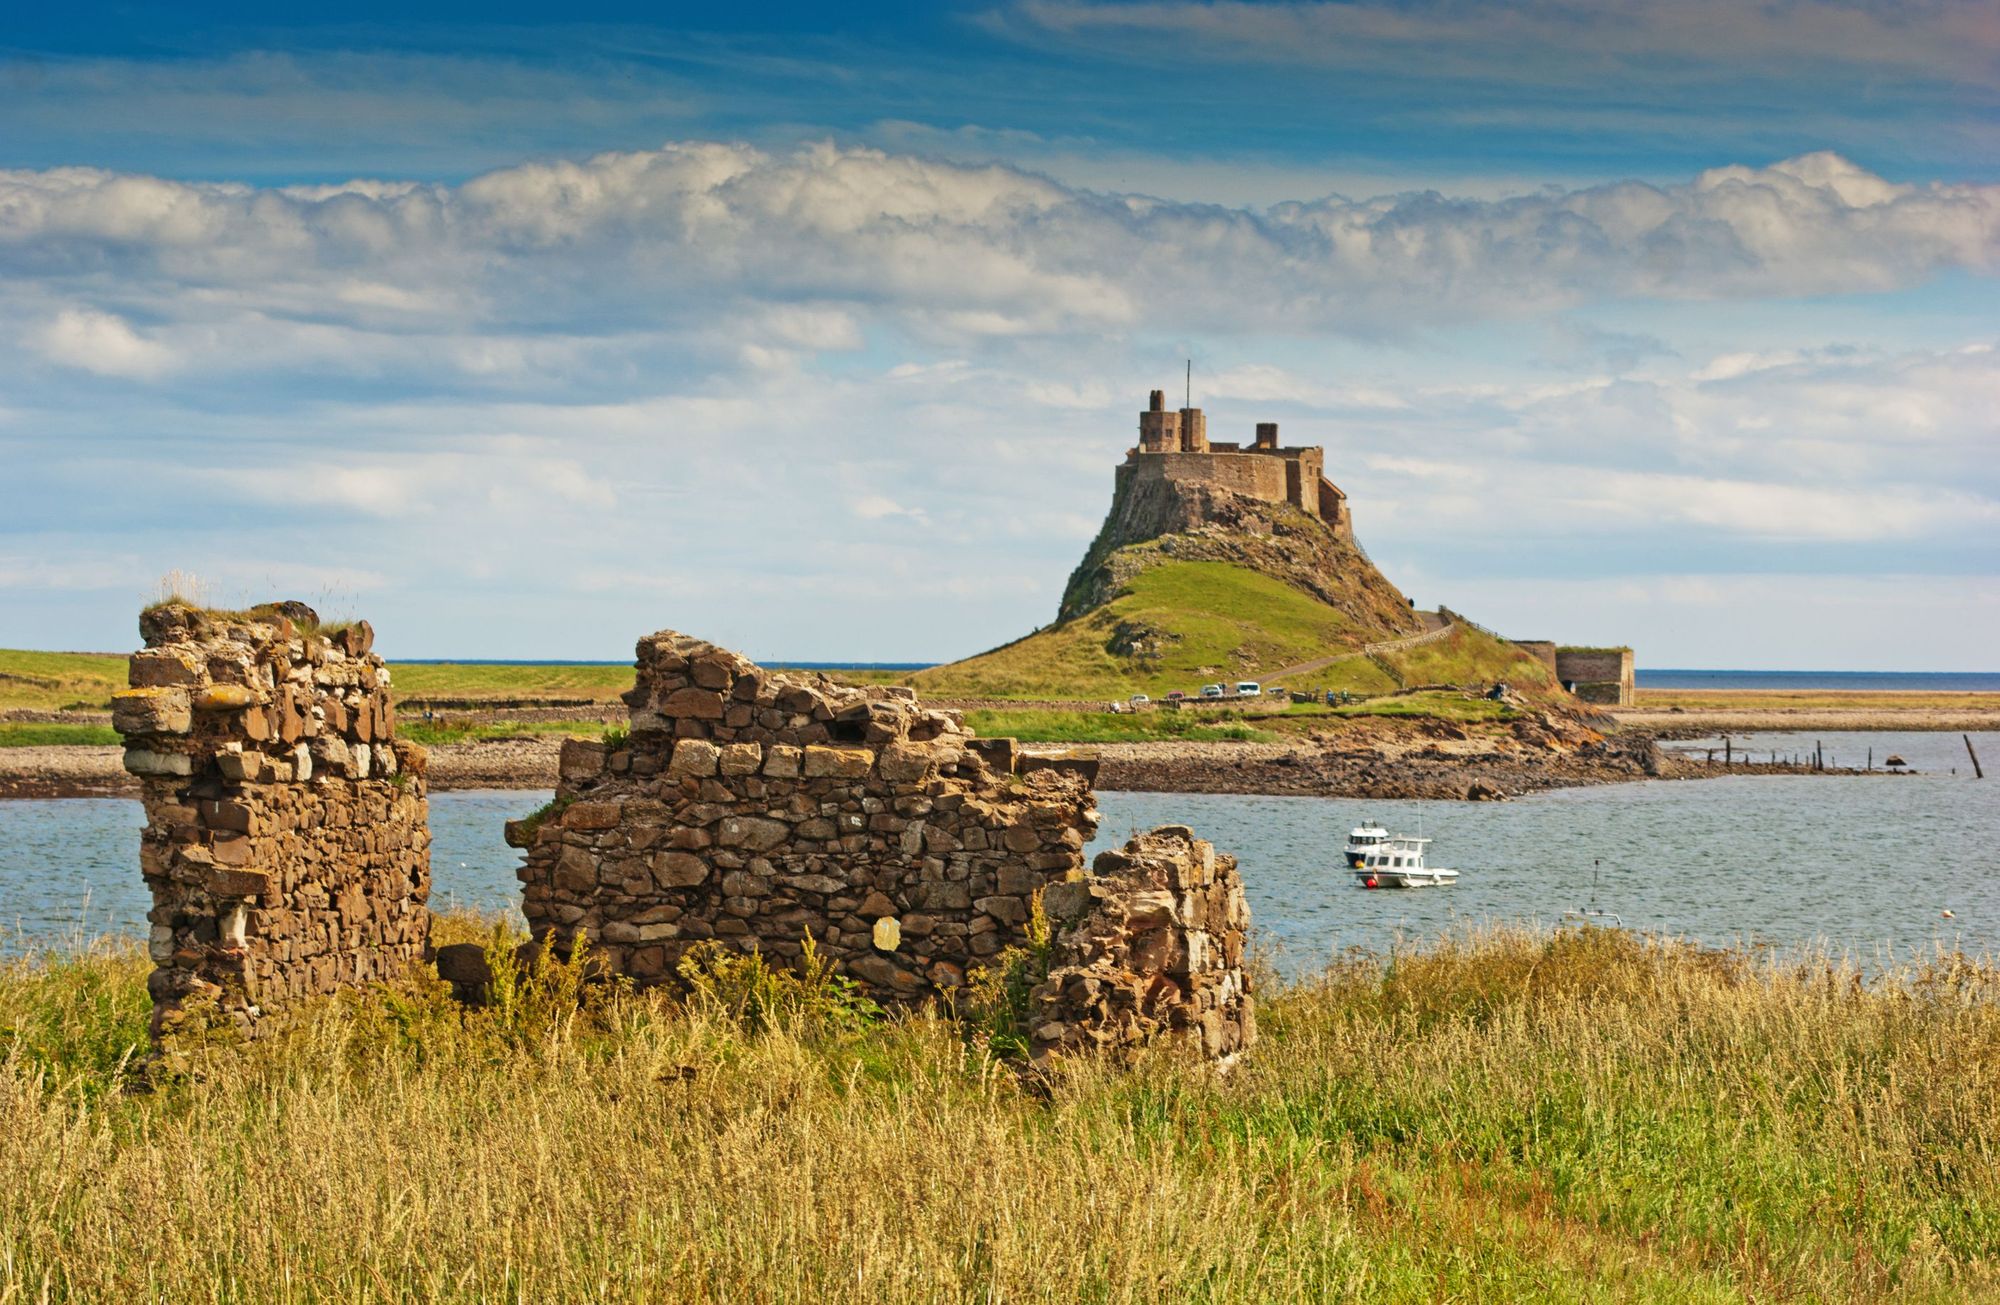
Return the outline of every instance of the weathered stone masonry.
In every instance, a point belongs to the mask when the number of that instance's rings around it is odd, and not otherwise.
[[[797,957],[806,934],[876,997],[903,1002],[961,987],[969,969],[1022,940],[1036,890],[1078,873],[1098,816],[1083,768],[1022,762],[1007,741],[974,740],[956,713],[924,709],[907,688],[842,688],[823,678],[770,673],[734,653],[677,633],[661,632],[639,641],[629,743],[614,749],[580,740],[565,744],[556,804],[540,821],[512,822],[508,839],[525,848],[524,909],[531,931],[566,950],[580,928],[615,970],[647,983],[667,978],[690,945],[708,938],[730,939],[781,958]]]
[[[146,610],[139,623],[146,647],[129,659],[130,688],[113,696],[113,724],[127,741],[126,768],[141,779],[147,823],[141,842],[141,868],[151,889],[153,1034],[169,1034],[192,1007],[210,1006],[252,1036],[269,1015],[303,999],[390,976],[424,956],[428,940],[429,845],[422,748],[395,739],[387,670],[372,650],[373,632],[365,621],[323,633],[309,608],[288,603],[229,614],[173,603]]]
[[[1044,894],[1045,911],[1055,927],[1049,975],[1035,990],[1029,1027],[1034,1057],[1073,1050],[1114,1051],[1144,1044],[1162,1033],[1186,1033],[1209,1058],[1229,1057],[1250,1045],[1256,1037],[1254,1008],[1243,960],[1250,916],[1236,862],[1183,826],[1165,826],[1129,840],[1122,850],[1099,853],[1088,876],[1049,887]]]

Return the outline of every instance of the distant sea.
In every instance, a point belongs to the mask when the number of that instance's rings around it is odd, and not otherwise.
[[[1659,669],[1641,667],[1636,670],[1636,681],[1639,688],[1666,689],[1867,691],[2000,692],[2000,672],[1904,672]]]

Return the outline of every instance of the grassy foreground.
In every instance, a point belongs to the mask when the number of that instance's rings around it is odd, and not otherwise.
[[[1393,961],[1353,960],[1264,1001],[1262,1044],[1226,1079],[1160,1055],[1127,1075],[1079,1065],[1036,1093],[959,1029],[929,1017],[875,1021],[833,992],[719,975],[693,1000],[554,992],[468,1015],[422,985],[329,1004],[286,1039],[217,1053],[194,1076],[124,1093],[144,1022],[144,960],[131,949],[0,967],[0,1300],[1093,1300],[1959,1300],[2000,1291],[2000,975],[1953,959],[1873,985],[1819,962],[1790,967],[1602,934],[1561,938],[1498,933]]]

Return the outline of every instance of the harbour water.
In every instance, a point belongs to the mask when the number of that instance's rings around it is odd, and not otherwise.
[[[2000,956],[2000,775],[1974,781],[1957,735],[1737,736],[1754,753],[1808,751],[1815,736],[1845,763],[1897,751],[1923,773],[1912,776],[1725,776],[1714,780],[1617,785],[1556,791],[1493,804],[1103,792],[1099,850],[1156,824],[1185,823],[1241,859],[1260,943],[1287,972],[1310,969],[1342,949],[1416,945],[1455,928],[1485,923],[1552,924],[1590,898],[1592,861],[1602,864],[1597,901],[1631,927],[1715,943],[1786,948],[1821,943],[1871,966],[1941,946]],[[142,934],[147,900],[135,859],[142,814],[134,800],[0,801],[0,951],[112,932]],[[515,909],[518,855],[499,839],[502,821],[534,809],[547,795],[516,791],[436,794],[432,798],[434,905],[501,912]],[[1462,870],[1454,887],[1397,892],[1358,889],[1339,863],[1346,832],[1365,818],[1433,838],[1432,863]],[[2000,733],[1973,736],[1990,769],[2000,763]]]

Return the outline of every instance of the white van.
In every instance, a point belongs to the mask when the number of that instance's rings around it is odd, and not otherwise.
[[[1245,681],[1236,683],[1235,689],[1238,696],[1251,697],[1261,696],[1262,691],[1261,686],[1258,682]]]

